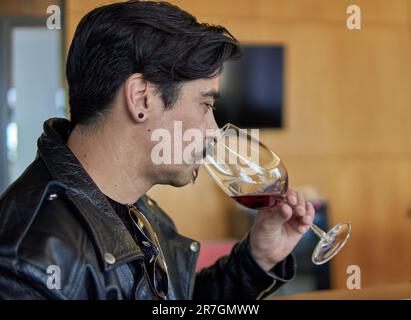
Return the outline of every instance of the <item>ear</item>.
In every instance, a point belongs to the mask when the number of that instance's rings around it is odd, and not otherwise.
[[[141,123],[145,121],[149,117],[148,106],[146,102],[147,94],[147,82],[140,73],[136,73],[131,75],[126,81],[124,86],[126,102],[126,105],[130,114],[134,121]]]

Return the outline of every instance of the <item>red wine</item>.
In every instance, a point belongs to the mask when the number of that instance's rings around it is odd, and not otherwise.
[[[283,202],[284,198],[281,193],[277,192],[272,193],[258,194],[253,194],[237,196],[233,196],[232,198],[242,205],[251,209],[257,209],[257,210],[270,207],[273,207]]]

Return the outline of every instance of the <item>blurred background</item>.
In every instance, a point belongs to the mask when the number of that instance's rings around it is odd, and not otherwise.
[[[277,294],[284,294],[331,288],[345,288],[350,264],[360,266],[362,287],[411,281],[411,0],[170,0],[204,21],[223,25],[242,42],[246,55],[241,65],[228,66],[222,88],[229,98],[230,85],[236,85],[244,95],[237,99],[223,99],[217,116],[220,123],[230,121],[245,127],[259,127],[261,140],[283,159],[288,168],[291,186],[300,190],[314,202],[318,213],[316,223],[325,228],[343,221],[349,221],[354,229],[348,243],[334,260],[325,266],[316,267],[311,263],[310,256],[317,240],[310,231],[295,251],[298,258],[299,272],[295,281]],[[36,139],[41,134],[43,121],[51,116],[66,117],[67,103],[64,73],[66,54],[76,27],[82,16],[95,7],[110,2],[94,0],[15,0],[1,0],[0,5],[0,191],[4,190],[35,157]],[[239,207],[220,190],[203,169],[196,184],[179,189],[165,186],[154,187],[149,193],[173,219],[182,235],[201,240],[202,249],[198,270],[230,250],[233,244],[246,233],[253,219],[253,213]],[[361,8],[361,30],[348,30],[346,8],[353,3]],[[45,24],[50,15],[47,11],[49,5],[57,5],[61,10],[61,29],[48,29]],[[249,82],[236,82],[238,75]]]

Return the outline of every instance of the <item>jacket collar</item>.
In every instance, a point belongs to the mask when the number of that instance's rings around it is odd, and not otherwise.
[[[96,245],[97,251],[100,256],[100,260],[106,270],[135,259],[143,258],[143,254],[141,250],[135,242],[120,219],[112,208],[105,196],[89,176],[75,156],[67,146],[66,142],[71,130],[71,124],[68,120],[55,118],[47,120],[44,124],[44,132],[38,140],[38,149],[39,155],[46,165],[53,179],[57,180],[66,187],[66,195],[77,208],[80,214],[87,225]],[[139,202],[143,203],[147,201],[144,196]]]

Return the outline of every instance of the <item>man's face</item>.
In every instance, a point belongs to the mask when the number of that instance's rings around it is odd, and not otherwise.
[[[164,105],[159,95],[151,96],[153,106],[154,104],[155,114],[151,118],[151,122],[153,126],[151,129],[151,141],[159,128],[163,132],[168,132],[171,138],[171,146],[168,142],[171,158],[171,164],[160,164],[152,163],[152,168],[155,180],[162,184],[169,184],[175,186],[183,186],[189,183],[198,174],[199,164],[199,158],[202,158],[204,150],[208,143],[216,137],[216,131],[218,128],[213,115],[213,106],[218,95],[219,87],[219,76],[211,79],[203,79],[186,82],[181,87],[178,99],[174,105],[169,109],[164,109]],[[152,151],[159,143],[158,139],[151,142]]]

